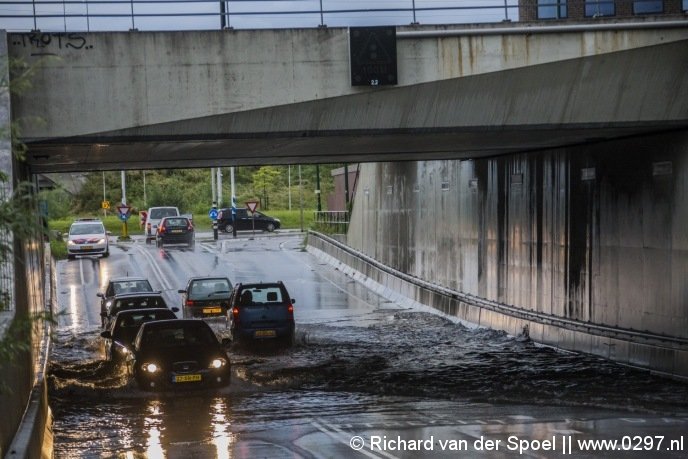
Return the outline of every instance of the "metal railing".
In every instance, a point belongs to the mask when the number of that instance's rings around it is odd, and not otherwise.
[[[349,225],[349,211],[314,211],[314,217],[313,222],[315,227],[323,231],[339,233],[346,233]]]
[[[55,31],[173,30],[189,30],[227,28],[283,28],[336,26],[343,27],[355,25],[456,24],[494,22],[518,20],[518,0],[378,0],[372,4],[369,0],[175,0],[9,0],[0,2],[0,27],[10,31],[27,31],[32,30]]]

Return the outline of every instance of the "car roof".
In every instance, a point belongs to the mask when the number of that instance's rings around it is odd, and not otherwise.
[[[109,281],[110,283],[115,282],[137,281],[148,281],[148,279],[143,277],[119,277],[117,278],[111,278]]]
[[[174,312],[167,308],[139,308],[135,309],[128,309],[120,311],[116,313],[115,317],[144,313],[148,314],[158,312],[170,312],[174,314]]]
[[[199,280],[205,280],[218,279],[229,280],[229,278],[225,276],[195,276],[197,277],[193,277],[189,278],[189,282]]]
[[[197,327],[206,328],[213,332],[211,327],[203,320],[199,319],[164,319],[166,320],[153,321],[143,324],[146,328],[148,330],[155,328],[160,329],[172,328],[181,326],[190,328]]]
[[[129,298],[148,297],[162,297],[162,292],[158,291],[151,291],[147,292],[132,292],[116,294],[112,297],[115,299]]]
[[[285,287],[282,281],[278,281],[276,282],[270,282],[264,283],[266,282],[250,283],[239,283],[234,287],[243,289],[252,288],[250,289],[259,288]]]

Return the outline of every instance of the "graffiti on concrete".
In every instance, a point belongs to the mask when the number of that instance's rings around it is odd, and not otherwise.
[[[34,51],[43,52],[53,52],[65,49],[72,49],[77,50],[92,49],[93,45],[88,43],[87,35],[82,33],[53,33],[32,32],[28,33],[11,33],[9,43],[13,46],[18,46],[26,48],[30,48]]]

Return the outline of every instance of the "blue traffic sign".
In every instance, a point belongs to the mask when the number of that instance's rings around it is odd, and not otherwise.
[[[213,220],[217,220],[218,216],[218,210],[215,208],[211,208],[208,214],[211,219]]]

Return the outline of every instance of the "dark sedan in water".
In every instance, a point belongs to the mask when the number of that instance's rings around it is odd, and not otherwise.
[[[190,248],[194,248],[195,244],[195,233],[193,225],[190,219],[186,217],[180,216],[178,217],[164,217],[160,222],[157,229],[156,240],[157,247],[162,248],[166,245],[173,244],[183,244]]]
[[[226,317],[232,288],[232,284],[228,278],[224,277],[193,277],[189,281],[185,289],[177,291],[182,294],[182,300],[183,314],[185,318],[202,317],[211,317],[215,316]]]
[[[175,319],[149,322],[142,324],[127,361],[127,367],[130,375],[134,378],[141,389],[151,390],[175,388],[214,387],[224,386],[230,383],[230,361],[225,348],[229,343],[227,339],[220,343],[212,329],[205,321],[194,319]]]
[[[138,332],[140,327],[143,323],[158,320],[176,319],[176,315],[172,310],[165,308],[149,308],[145,309],[121,310],[113,319],[109,328],[101,333],[101,336],[104,340],[104,347],[105,359],[110,361],[119,362],[124,361],[131,350],[133,342]]]

